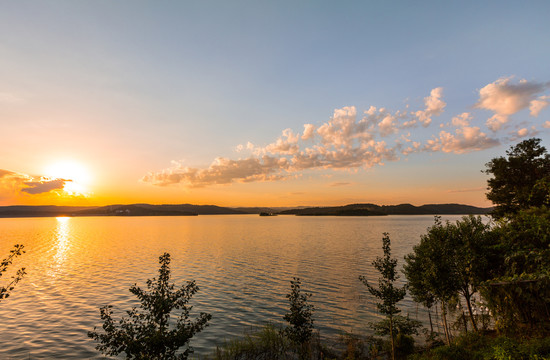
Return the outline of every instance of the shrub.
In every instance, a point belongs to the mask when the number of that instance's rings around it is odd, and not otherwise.
[[[189,300],[199,289],[193,280],[175,291],[175,284],[169,284],[170,276],[170,256],[167,252],[159,257],[160,266],[158,279],[147,279],[147,286],[150,291],[145,291],[134,285],[130,288],[130,292],[137,296],[141,303],[140,307],[141,311],[135,308],[127,312],[128,318],[121,318],[118,327],[112,317],[112,306],[107,306],[100,308],[101,318],[104,322],[103,327],[105,333],[89,332],[88,336],[100,343],[95,347],[105,355],[118,355],[125,352],[127,359],[187,359],[192,350],[189,346],[190,339],[205,328],[211,318],[211,314],[201,313],[194,322],[188,319],[192,308],[188,304]],[[170,317],[173,310],[180,310],[180,315],[174,327],[170,326]],[[185,351],[176,354],[181,346],[186,346]]]

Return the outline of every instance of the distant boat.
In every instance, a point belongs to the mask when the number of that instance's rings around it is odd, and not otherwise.
[[[259,216],[275,216],[277,215],[270,212],[261,212],[260,211]]]

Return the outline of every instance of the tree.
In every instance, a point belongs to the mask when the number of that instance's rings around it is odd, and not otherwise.
[[[519,324],[528,324],[533,328],[538,327],[543,328],[549,326],[550,322],[550,208],[543,206],[521,210],[505,223],[500,224],[491,232],[497,241],[495,247],[498,251],[498,258],[492,262],[493,268],[488,279],[479,289],[496,319],[496,324],[498,328],[509,331],[517,331]]]
[[[452,299],[456,297],[459,287],[459,282],[456,275],[454,256],[453,254],[455,250],[449,240],[450,231],[449,223],[443,225],[440,217],[436,216],[434,225],[428,229],[428,233],[421,236],[420,244],[414,246],[413,252],[405,257],[406,263],[403,270],[407,278],[410,292],[414,300],[430,307],[438,301],[441,305],[442,314],[447,344],[450,344],[450,336],[446,317],[447,311],[447,305]]]
[[[284,315],[284,320],[290,324],[284,329],[284,334],[292,341],[296,344],[304,345],[310,340],[313,330],[313,316],[314,306],[308,303],[308,299],[313,295],[310,293],[301,293],[301,282],[299,278],[294,278],[291,281],[291,292],[286,296],[290,304],[290,312]]]
[[[395,360],[395,349],[394,317],[402,311],[397,307],[397,303],[403,299],[406,293],[406,285],[401,288],[396,287],[395,284],[399,277],[396,270],[397,264],[397,259],[391,257],[391,242],[388,233],[384,233],[382,241],[383,257],[378,257],[373,261],[372,265],[380,272],[381,276],[378,281],[378,288],[371,286],[365,276],[358,276],[367,288],[370,293],[381,301],[376,304],[380,312],[385,315],[389,324],[389,332],[391,340],[392,355],[392,359]]]
[[[189,346],[190,339],[208,325],[211,315],[206,313],[201,313],[195,321],[188,320],[192,306],[187,305],[191,298],[199,289],[194,281],[189,281],[179,289],[175,289],[175,284],[169,284],[170,276],[170,256],[167,252],[159,257],[159,277],[147,280],[147,287],[149,291],[142,290],[135,284],[130,288],[130,292],[135,295],[141,303],[139,311],[136,307],[127,312],[128,318],[122,317],[118,327],[112,317],[112,306],[107,306],[100,308],[101,318],[104,322],[103,327],[105,333],[99,333],[95,331],[87,333],[89,337],[99,342],[96,348],[106,355],[116,356],[124,352],[128,359],[187,359],[192,350]],[[173,310],[180,310],[180,315],[172,328],[170,318]],[[177,355],[178,349],[183,346],[187,348]]]
[[[523,141],[506,151],[507,157],[496,157],[486,164],[485,173],[494,176],[488,180],[488,189],[487,198],[495,204],[495,208],[491,214],[496,218],[508,218],[514,215],[521,209],[525,209],[534,206],[540,206],[549,200],[550,156],[544,147],[540,145],[541,139],[532,138]]]
[[[0,300],[4,299],[9,297],[11,292],[14,288],[17,283],[21,280],[26,273],[25,268],[20,268],[11,278],[11,279],[7,285],[0,287]],[[14,259],[26,252],[23,250],[24,246],[17,243],[11,251],[10,249],[10,254],[6,258],[1,261],[0,266],[0,278],[7,271],[9,266],[13,263]]]

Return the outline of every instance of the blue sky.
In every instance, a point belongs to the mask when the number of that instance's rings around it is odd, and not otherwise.
[[[425,1],[340,1],[4,1],[0,15],[0,142],[0,168],[14,175],[9,186],[0,184],[1,203],[37,203],[59,199],[61,192],[30,194],[17,188],[19,183],[56,181],[40,177],[47,163],[69,160],[87,166],[93,177],[88,196],[62,199],[73,202],[107,203],[114,199],[124,202],[219,203],[225,205],[271,205],[334,204],[350,202],[461,202],[488,206],[483,194],[487,176],[480,173],[485,163],[525,137],[540,136],[546,144],[549,122],[550,40],[550,2],[465,1],[459,2]],[[308,138],[304,125],[311,127]]]

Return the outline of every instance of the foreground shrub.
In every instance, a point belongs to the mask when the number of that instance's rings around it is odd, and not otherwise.
[[[288,353],[292,346],[291,342],[282,334],[282,330],[269,323],[265,327],[258,331],[245,334],[244,337],[225,342],[221,347],[217,347],[215,352],[212,356],[212,359],[219,360],[234,360],[271,359],[275,360],[280,359],[287,359]]]
[[[21,280],[26,273],[24,268],[20,268],[11,278],[11,279],[6,286],[0,286],[0,300],[10,297],[10,292],[14,289],[15,285]],[[7,270],[9,266],[13,263],[14,259],[26,252],[23,250],[24,246],[19,244],[16,244],[7,257],[0,262],[0,279]]]
[[[451,346],[442,346],[411,357],[411,359],[422,360],[466,359],[469,360],[550,360],[550,337],[526,339],[512,338],[504,336],[495,337],[488,335],[469,333],[458,336]]]
[[[313,332],[313,316],[314,306],[308,303],[308,299],[313,295],[310,293],[301,293],[301,282],[299,278],[294,278],[291,282],[291,292],[285,296],[289,299],[290,306],[289,313],[284,315],[284,320],[290,324],[284,329],[284,333],[293,343],[303,345],[309,341]]]
[[[199,289],[193,280],[175,291],[175,284],[169,284],[170,276],[170,257],[169,253],[164,253],[159,259],[160,266],[158,279],[147,279],[147,287],[150,291],[145,291],[134,285],[130,288],[130,292],[137,296],[141,303],[140,307],[141,311],[135,308],[127,312],[129,317],[120,319],[118,327],[112,317],[112,306],[107,306],[100,308],[101,318],[104,322],[103,327],[105,333],[99,333],[95,331],[87,333],[89,337],[99,342],[96,348],[104,354],[114,356],[124,353],[128,359],[187,359],[192,350],[189,346],[190,339],[205,328],[211,318],[211,314],[201,313],[195,321],[188,320],[192,306],[188,305],[189,300]],[[180,310],[180,314],[174,327],[170,327],[170,317],[173,310]],[[183,346],[187,348],[177,355],[178,349]]]
[[[388,233],[384,233],[382,241],[383,257],[378,257],[372,263],[375,268],[381,275],[378,281],[378,287],[371,286],[365,276],[358,276],[367,288],[370,293],[379,300],[377,307],[381,314],[385,315],[386,319],[382,321],[381,327],[387,327],[390,338],[392,359],[396,360],[395,327],[394,320],[401,310],[397,307],[397,303],[403,299],[406,293],[406,286],[400,288],[395,286],[395,284],[399,277],[397,273],[397,259],[391,257],[391,242]]]

